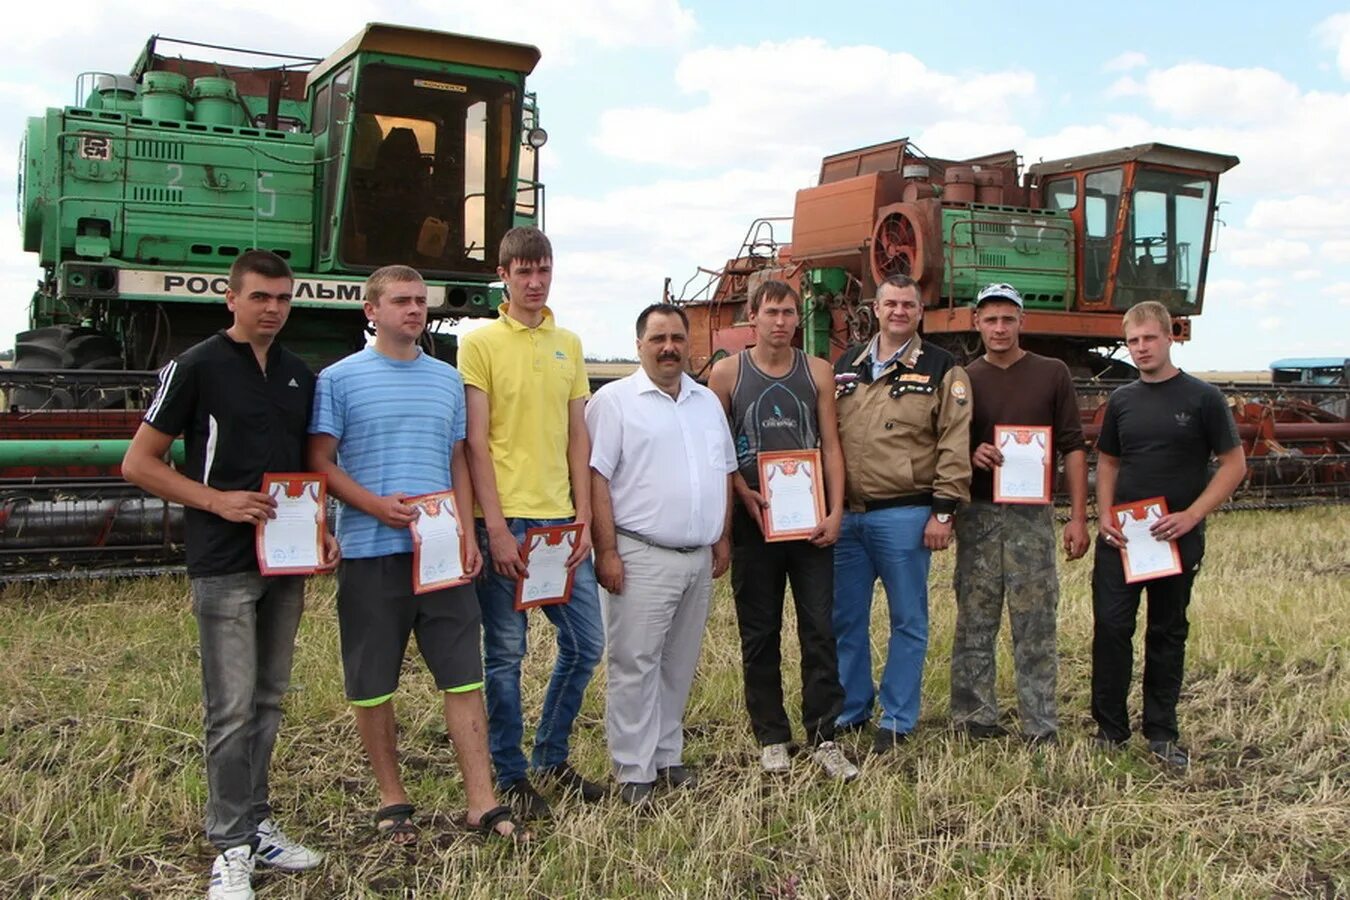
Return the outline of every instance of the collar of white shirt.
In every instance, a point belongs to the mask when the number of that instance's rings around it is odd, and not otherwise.
[[[663,389],[653,382],[640,364],[634,373],[635,384],[638,394],[653,392],[665,393]],[[680,391],[674,400],[677,404],[684,401],[690,396],[692,387],[698,384],[686,373],[681,373]]]
[[[879,334],[873,337],[868,347],[868,355],[871,360],[872,371],[874,380],[892,364],[903,358],[913,341],[913,336],[909,339],[889,357],[884,360],[879,360],[877,356],[879,352]]]

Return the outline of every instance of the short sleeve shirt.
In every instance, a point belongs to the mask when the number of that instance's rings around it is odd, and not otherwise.
[[[603,387],[587,405],[585,417],[591,440],[590,466],[608,480],[615,524],[668,548],[711,545],[723,532],[728,497],[727,476],[738,468],[726,414],[715,394],[684,374],[678,396],[672,397],[655,385],[641,368],[633,374]]]
[[[145,423],[164,434],[184,437],[185,455],[184,476],[221,491],[259,490],[264,473],[303,471],[305,438],[315,383],[314,375],[300,358],[274,342],[268,350],[266,372],[259,366],[251,345],[233,340],[223,330],[188,349],[160,370],[159,387],[144,416]],[[186,558],[188,575],[195,578],[257,571],[254,526],[230,522],[205,510],[185,509]]]
[[[324,369],[319,375],[309,433],[329,435],[338,438],[337,464],[360,485],[380,497],[401,491],[410,496],[451,489],[450,461],[454,443],[465,438],[465,404],[462,378],[453,366],[420,352],[414,360],[396,360],[383,355],[370,346]],[[411,535],[407,528],[393,529],[360,510],[344,505],[338,510],[337,535],[345,558],[364,558],[412,552]]]
[[[1166,498],[1169,510],[1175,512],[1191,506],[1210,481],[1210,457],[1229,451],[1240,444],[1235,423],[1223,394],[1215,387],[1181,371],[1163,383],[1138,380],[1116,390],[1108,400],[1097,448],[1120,460],[1113,501],[1118,505],[1161,495]]]
[[[569,402],[588,396],[589,388],[581,342],[574,333],[556,326],[551,311],[545,308],[543,322],[531,329],[502,312],[498,320],[463,337],[457,360],[466,385],[483,391],[489,399],[488,439],[500,503],[506,518],[567,518],[574,515],[567,455],[569,439]]]

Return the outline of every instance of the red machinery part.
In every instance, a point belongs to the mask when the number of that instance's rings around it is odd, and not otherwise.
[[[924,281],[930,274],[927,257],[931,240],[925,226],[926,218],[922,213],[923,207],[912,203],[900,203],[886,206],[878,210],[869,251],[869,259],[874,283],[881,284],[885,279],[894,275],[906,275],[918,282]]]

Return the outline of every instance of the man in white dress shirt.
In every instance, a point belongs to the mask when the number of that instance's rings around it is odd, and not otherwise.
[[[730,478],[737,465],[726,416],[716,396],[685,373],[689,321],[681,308],[668,304],[653,304],[637,318],[637,348],[642,367],[630,376],[601,388],[587,405],[585,417],[592,444],[592,530],[605,626],[608,687],[606,732],[620,797],[635,808],[649,804],[658,782],[670,788],[693,788],[697,778],[682,765],[682,722],[707,619],[713,580],[728,570],[730,555],[729,524]]]

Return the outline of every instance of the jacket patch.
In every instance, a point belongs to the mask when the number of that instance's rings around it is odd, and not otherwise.
[[[969,397],[969,393],[966,385],[963,381],[955,380],[952,384],[950,390],[951,397],[955,400],[958,405],[965,405],[968,401]]]

